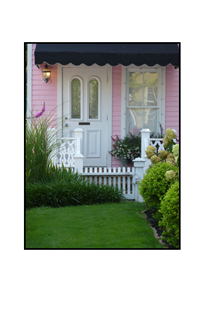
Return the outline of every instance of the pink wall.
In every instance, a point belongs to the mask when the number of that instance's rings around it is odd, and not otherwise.
[[[51,71],[51,77],[48,83],[45,83],[42,78],[42,71],[44,68],[44,64],[39,66],[39,70],[35,64],[34,57],[34,53],[36,45],[37,44],[33,44],[32,47],[32,111],[34,115],[38,112],[42,110],[43,102],[45,102],[45,115],[47,114],[55,108],[53,112],[54,114],[57,113],[57,65],[52,66],[48,66]]]
[[[166,69],[166,87],[165,108],[165,128],[175,129],[177,132],[177,140],[179,140],[179,69],[176,69],[172,66],[167,66]]]
[[[122,67],[123,66],[119,65],[117,66],[112,68],[112,135],[114,138],[117,134],[120,138],[121,136],[121,106],[122,78]],[[121,165],[121,161],[112,157],[112,167],[120,167]]]

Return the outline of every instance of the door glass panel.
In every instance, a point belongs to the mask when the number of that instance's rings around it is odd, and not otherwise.
[[[81,117],[81,84],[79,79],[73,79],[71,83],[71,118],[80,119]]]
[[[144,75],[144,106],[157,106],[157,101],[158,83],[158,74],[157,72],[153,73],[146,72]]]
[[[142,106],[143,96],[143,73],[135,72],[129,72],[129,106]]]
[[[98,81],[95,79],[91,79],[89,82],[89,119],[98,119]]]

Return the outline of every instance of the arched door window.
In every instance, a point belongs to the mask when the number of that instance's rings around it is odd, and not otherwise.
[[[89,119],[93,119],[97,120],[99,119],[100,105],[100,83],[98,79],[96,78],[91,78],[89,81],[89,90],[88,94],[89,98],[89,106],[88,115]]]
[[[81,119],[81,110],[82,92],[82,81],[81,81],[78,76],[77,78],[73,78],[71,82],[71,118],[74,119]]]

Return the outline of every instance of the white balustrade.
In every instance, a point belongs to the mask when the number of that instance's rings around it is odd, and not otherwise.
[[[62,167],[62,165],[66,168],[74,168],[75,171],[82,172],[83,170],[83,159],[84,157],[81,152],[82,152],[82,144],[83,130],[79,128],[80,129],[76,129],[72,132],[74,132],[74,137],[70,137],[72,134],[67,137],[61,137],[54,141],[58,144],[57,145],[56,155],[53,157],[52,162],[59,167]],[[53,129],[49,129],[49,134],[53,133],[57,133],[52,131],[54,130]]]

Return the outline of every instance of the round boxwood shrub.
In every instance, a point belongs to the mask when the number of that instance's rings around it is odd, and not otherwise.
[[[160,212],[162,216],[162,220],[160,221],[159,222],[159,226],[163,228],[163,234],[162,232],[163,240],[165,240],[171,245],[176,248],[179,248],[179,181],[176,181],[168,190],[166,194],[162,200],[159,212]]]
[[[170,170],[177,171],[177,167],[169,163],[164,162],[160,162],[156,164],[152,164],[146,171],[143,179],[140,181],[139,186],[139,190],[140,194],[143,198],[148,208],[152,208],[156,210],[160,209],[160,204],[162,199],[173,182],[167,180],[165,175],[166,171]],[[160,219],[162,217],[156,216],[157,219]]]

